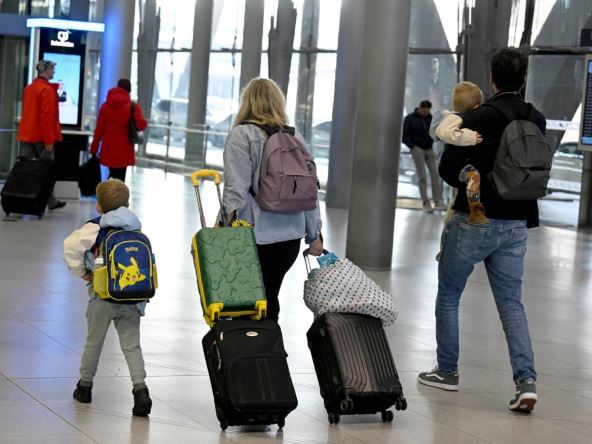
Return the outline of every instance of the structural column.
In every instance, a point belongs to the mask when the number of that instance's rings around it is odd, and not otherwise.
[[[268,61],[269,71],[269,77],[276,81],[286,96],[288,88],[294,37],[297,12],[291,0],[278,0],[277,23],[274,24],[273,17],[269,37]]]
[[[243,37],[241,64],[240,88],[242,90],[252,78],[260,77],[264,13],[264,0],[250,0],[245,3],[245,11]]]
[[[481,87],[486,96],[492,96],[490,81],[490,60],[497,50],[508,46],[509,30],[513,0],[500,0],[496,1],[482,0],[476,0],[475,6],[471,11],[472,22],[466,32],[465,38],[464,71],[464,79],[475,83]]]
[[[188,109],[187,114],[187,128],[202,130],[206,122],[207,93],[208,87],[209,65],[210,56],[213,12],[213,0],[196,0],[193,33],[193,42],[191,54],[191,60]],[[202,166],[205,156],[205,144],[206,138],[203,133],[188,133],[186,138],[185,155],[185,160]]]
[[[357,91],[362,54],[362,41],[365,3],[358,0],[342,0],[336,66],[336,72],[329,157],[329,169],[327,187],[326,202],[329,207],[345,209],[349,207],[354,146]]]
[[[135,8],[135,4],[134,0],[104,0],[103,20],[105,24],[105,31],[102,36],[102,43],[100,61],[100,73],[98,103],[99,105],[105,101],[109,89],[115,87],[119,78],[125,78],[130,79],[131,75],[131,66],[133,43],[133,28]]]
[[[310,50],[317,47],[318,38],[319,16],[319,0],[305,0],[303,7],[303,11],[301,33],[301,37],[298,79],[296,112],[295,121],[296,127],[308,143],[311,139],[314,91],[317,55]]]
[[[366,3],[362,49],[362,62],[358,90],[354,161],[347,239],[346,256],[359,266],[367,269],[387,270],[391,268],[397,187],[397,177],[403,113],[409,36],[411,0],[373,0]]]

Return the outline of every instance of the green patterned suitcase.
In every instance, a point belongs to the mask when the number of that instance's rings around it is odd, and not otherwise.
[[[265,317],[267,304],[255,240],[252,228],[246,226],[206,228],[199,191],[199,179],[212,176],[217,187],[218,197],[221,202],[219,185],[221,181],[219,172],[211,170],[199,170],[192,174],[192,181],[196,191],[202,227],[192,238],[192,252],[205,321],[211,326],[221,317],[231,317],[248,316],[256,320]]]

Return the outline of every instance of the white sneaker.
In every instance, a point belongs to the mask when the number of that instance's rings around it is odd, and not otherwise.
[[[423,202],[422,211],[429,213],[432,213],[433,211],[433,209],[430,202],[429,201],[425,201]]]
[[[440,200],[440,201],[435,202],[434,206],[434,210],[443,211],[447,210],[447,205],[443,202],[445,201]]]

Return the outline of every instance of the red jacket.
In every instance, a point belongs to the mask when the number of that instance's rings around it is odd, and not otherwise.
[[[106,102],[102,104],[99,112],[93,139],[90,150],[91,154],[96,154],[99,149],[99,143],[101,142],[100,164],[112,168],[123,168],[135,164],[134,144],[129,141],[129,121],[131,117],[131,100],[128,92],[122,88],[116,87],[109,90]],[[142,131],[148,126],[139,105],[134,103],[134,119],[138,130]]]
[[[57,94],[58,84],[50,83],[46,79],[38,77],[29,85],[24,89],[23,96],[23,101],[22,114],[17,136],[17,141],[28,142],[42,142],[46,145],[52,145],[56,142],[62,140],[61,129],[59,121],[58,98]]]

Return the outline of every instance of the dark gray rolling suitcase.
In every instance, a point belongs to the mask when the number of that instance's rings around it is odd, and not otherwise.
[[[55,162],[49,159],[33,158],[29,158],[19,157],[9,174],[1,193],[1,204],[3,209],[7,216],[11,213],[26,214],[37,215],[40,219],[45,211],[49,197],[55,184]]]
[[[278,324],[269,320],[237,320],[219,320],[204,337],[202,343],[214,396],[217,417],[223,431],[230,425],[274,424],[284,427],[286,416],[297,407],[298,403],[288,367],[281,331]]]
[[[407,406],[389,345],[380,319],[365,315],[346,313],[326,313],[315,320],[307,333],[308,343],[312,356],[321,392],[328,415],[329,422],[337,424],[340,419],[340,415],[373,414],[380,412],[383,422],[391,422],[394,414],[388,409],[394,405],[397,410],[405,410]]]

